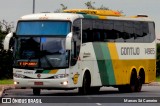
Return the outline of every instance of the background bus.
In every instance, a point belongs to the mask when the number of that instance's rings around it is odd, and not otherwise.
[[[121,14],[115,11],[107,10],[80,10],[65,10],[69,13],[44,13],[28,15],[21,17],[17,24],[16,34],[8,34],[15,37],[13,73],[15,86],[23,88],[28,87],[33,88],[33,92],[36,96],[40,94],[41,89],[72,89],[79,88],[79,93],[86,94],[96,92],[103,86],[111,86],[119,88],[119,91],[124,92],[132,92],[141,91],[142,84],[154,81],[156,77],[156,50],[155,27],[154,22],[147,17],[142,15],[131,17],[127,17],[121,16]],[[8,46],[9,39],[6,36],[5,42]]]

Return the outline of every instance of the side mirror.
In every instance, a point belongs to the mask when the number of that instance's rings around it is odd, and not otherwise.
[[[3,42],[4,48],[4,50],[9,50],[9,46],[11,39],[13,36],[14,35],[12,31],[11,33],[7,34]]]
[[[66,40],[66,50],[71,50],[71,46],[72,36],[72,32],[71,32],[67,35]]]

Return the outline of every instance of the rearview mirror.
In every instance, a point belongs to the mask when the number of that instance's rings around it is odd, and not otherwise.
[[[12,31],[11,33],[7,34],[3,42],[4,48],[4,50],[9,50],[9,47],[10,45],[9,46],[11,39],[13,36],[14,35]]]
[[[66,40],[66,50],[71,50],[71,46],[72,36],[72,32],[71,32],[67,35]]]

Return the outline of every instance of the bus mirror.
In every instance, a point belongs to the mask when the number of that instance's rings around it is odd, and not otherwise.
[[[4,48],[4,50],[9,50],[9,48],[10,44],[9,46],[12,36],[13,38],[13,33],[12,32],[8,34],[7,34],[3,42]]]
[[[66,40],[66,50],[71,50],[71,46],[72,36],[72,32],[71,32],[67,35]]]

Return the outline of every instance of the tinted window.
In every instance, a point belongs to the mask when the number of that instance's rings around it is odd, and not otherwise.
[[[82,23],[83,23],[82,26],[82,41],[83,43],[88,42],[92,42],[93,37],[92,33],[93,35],[93,28],[92,30],[93,24],[93,20],[83,20]]]
[[[58,36],[56,35],[62,36],[62,35],[66,36],[70,31],[70,22],[53,21],[52,21],[25,21],[21,22],[18,22],[17,28],[16,35],[29,35],[27,36],[32,35],[30,36],[37,35],[54,35]]]
[[[121,20],[96,20],[83,19],[83,31],[82,35],[83,37],[82,39],[83,43],[88,42],[95,42],[99,41],[104,42],[135,42],[144,43],[151,42],[155,39],[154,24],[150,22],[131,21]]]
[[[154,23],[150,23],[152,22],[148,23],[149,27],[149,35],[148,33],[149,37],[151,43],[152,42],[155,40],[155,27]]]

